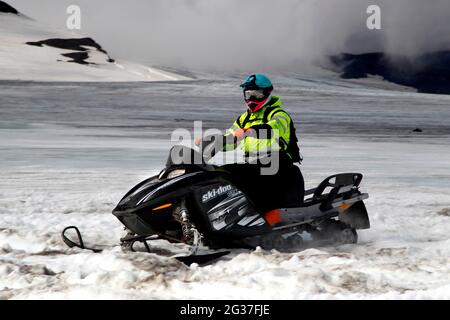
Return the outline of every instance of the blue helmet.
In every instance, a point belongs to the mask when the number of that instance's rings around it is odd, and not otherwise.
[[[245,101],[251,113],[259,110],[264,107],[270,96],[273,89],[272,83],[269,78],[262,74],[254,74],[249,76],[241,86],[243,88]]]
[[[271,91],[273,90],[273,86],[271,80],[266,76],[262,74],[253,74],[248,77],[240,86],[245,90],[260,90]]]

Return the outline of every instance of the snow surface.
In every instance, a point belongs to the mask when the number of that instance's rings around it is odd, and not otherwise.
[[[287,76],[273,77],[287,110],[294,116],[305,161],[302,169],[308,187],[313,187],[328,175],[338,172],[358,171],[365,174],[361,189],[371,195],[366,203],[373,228],[359,232],[359,244],[310,249],[288,254],[275,251],[234,250],[232,254],[209,266],[187,266],[159,255],[142,253],[125,253],[116,245],[124,230],[111,211],[127,190],[161,168],[170,147],[170,131],[178,127],[193,130],[192,120],[204,119],[205,127],[227,128],[243,109],[238,80],[228,78],[177,83],[128,84],[36,83],[2,82],[0,88],[0,298],[13,299],[309,299],[450,299],[450,112],[448,96],[426,95],[391,88],[375,79],[362,82],[340,80],[333,76]],[[66,248],[60,238],[60,231],[67,225],[78,225],[88,241],[110,245],[112,249],[96,254]],[[183,247],[174,248],[163,242],[162,248],[183,251]],[[411,132],[417,127],[422,128],[422,133]]]
[[[80,34],[63,30],[52,30],[43,24],[22,15],[16,15],[0,13],[0,80],[45,81],[107,81],[112,82],[119,81],[158,81],[189,80],[184,76],[131,62],[124,61],[108,62],[108,56],[94,48],[86,47],[89,51],[89,59],[85,61],[96,65],[82,65],[70,62],[70,58],[61,55],[75,51],[46,46],[40,47],[27,45],[26,42],[34,42],[54,38],[84,38]]]

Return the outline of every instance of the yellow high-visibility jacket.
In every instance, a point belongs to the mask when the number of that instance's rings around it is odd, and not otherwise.
[[[268,103],[261,109],[253,113],[249,111],[242,114],[225,133],[225,141],[227,142],[224,147],[224,151],[229,151],[239,147],[247,154],[257,153],[265,150],[285,152],[293,162],[301,162],[300,152],[297,143],[298,141],[295,132],[295,128],[292,120],[290,116],[281,106],[281,99],[276,96],[272,96]],[[239,129],[248,129],[250,128],[255,129],[257,136],[247,136],[239,142],[232,139],[233,133]]]

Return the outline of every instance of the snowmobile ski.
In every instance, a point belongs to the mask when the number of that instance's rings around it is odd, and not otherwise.
[[[95,253],[100,253],[104,251],[109,246],[97,246],[96,248],[92,247],[86,246],[80,231],[77,226],[69,226],[64,229],[62,233],[62,238],[64,243],[70,248],[74,248],[74,247],[94,252]],[[231,251],[221,251],[205,254],[192,254],[184,256],[177,256],[171,257],[183,263],[188,266],[194,263],[201,265],[205,265],[224,256],[229,254]],[[122,240],[122,248],[125,242],[129,242],[127,246],[133,253],[138,251],[134,248],[134,244],[138,242],[142,243],[148,253],[152,253],[151,249],[148,243],[148,241],[159,239],[170,240],[163,236],[150,239],[149,240],[149,236],[140,236],[134,237],[126,241]],[[70,230],[74,230],[77,236],[77,240],[72,240],[65,234]]]
[[[98,253],[102,252],[105,248],[97,248],[85,247],[83,239],[81,233],[77,227],[73,226],[68,226],[70,227],[67,227],[63,230],[61,235],[64,243],[70,248],[72,248],[76,247],[84,250],[88,250],[94,252],[94,253]],[[78,239],[78,243],[70,239],[66,236],[66,232],[69,230],[75,230]]]

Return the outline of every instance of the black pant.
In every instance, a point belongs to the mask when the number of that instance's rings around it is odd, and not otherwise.
[[[257,164],[235,164],[225,165],[223,168],[231,174],[230,180],[240,189],[246,194],[255,205],[257,209],[266,211],[279,208],[296,207],[302,204],[305,190],[303,177],[299,168],[288,159],[280,158],[280,164],[278,172],[273,175],[262,175],[261,170],[262,166]]]

